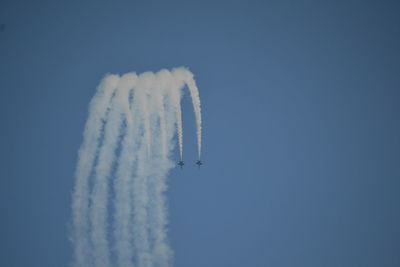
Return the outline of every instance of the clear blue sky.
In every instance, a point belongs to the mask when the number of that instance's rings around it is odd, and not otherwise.
[[[89,102],[100,79],[107,73],[139,72],[186,65],[196,76],[201,95],[204,120],[203,152],[204,167],[200,171],[195,168],[196,153],[194,117],[189,98],[184,97],[185,170],[172,170],[169,179],[170,241],[175,253],[175,267],[311,267],[400,266],[400,103],[400,6],[397,1],[68,1],[42,1],[2,0],[0,7],[0,24],[6,24],[4,31],[0,32],[0,149],[0,266],[61,267],[70,264],[72,253],[67,237],[73,176]]]

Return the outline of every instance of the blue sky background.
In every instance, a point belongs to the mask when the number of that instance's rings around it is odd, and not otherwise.
[[[195,168],[196,153],[194,116],[188,95],[184,98],[185,168],[173,170],[169,178],[170,241],[175,254],[175,267],[271,266],[278,267],[340,266],[345,267],[400,266],[400,104],[400,16],[400,6],[397,1],[120,1],[37,1],[1,0],[0,22],[7,25],[0,35],[0,148],[0,266],[69,266],[72,253],[67,237],[73,176],[89,102],[101,78],[108,72],[119,74],[186,66],[195,74],[201,95],[204,120],[203,151],[204,169]]]

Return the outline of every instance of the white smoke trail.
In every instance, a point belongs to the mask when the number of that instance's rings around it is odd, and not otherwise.
[[[155,77],[153,73],[145,72],[138,76],[137,86],[135,89],[135,95],[138,99],[141,125],[139,125],[139,129],[143,132],[138,137],[140,141],[138,150],[134,153],[137,153],[138,157],[136,169],[136,176],[132,186],[133,208],[132,206],[133,218],[132,229],[134,243],[133,241],[137,265],[143,267],[152,266],[152,259],[150,249],[148,214],[149,197],[148,192],[148,172],[150,162],[155,160],[150,155],[152,144],[150,116],[151,115],[149,94],[151,94],[152,84]]]
[[[134,138],[137,132],[138,118],[136,117],[138,104],[137,98],[133,94],[132,110],[129,110],[129,102],[128,105],[128,115],[126,115],[126,119],[127,123],[122,143],[120,158],[116,173],[116,178],[114,184],[114,188],[115,200],[114,205],[115,209],[114,222],[114,239],[117,263],[118,266],[132,267],[133,265],[132,261],[133,255],[131,230],[130,226],[132,223],[131,201],[132,202],[130,187],[132,183],[132,175],[134,164],[136,160],[135,146],[135,142]],[[118,85],[122,90],[126,92],[126,97],[129,97],[130,93],[135,85],[137,78],[136,74],[132,73],[129,73],[122,76]]]
[[[178,138],[179,148],[181,162],[183,159],[183,133],[182,120],[181,107],[179,102],[179,104],[175,110],[177,124]],[[176,97],[180,99],[180,96]],[[180,100],[179,101],[180,103]]]
[[[101,82],[94,97],[91,101],[89,111],[89,116],[85,128],[83,136],[83,142],[78,154],[78,162],[75,175],[76,179],[72,200],[73,221],[72,236],[72,241],[74,244],[74,262],[76,266],[91,266],[90,255],[90,247],[88,233],[89,229],[88,218],[89,194],[89,178],[96,155],[101,134],[102,123],[105,119],[107,112],[109,108],[111,99],[117,86],[119,77],[116,75],[109,75]]]
[[[146,72],[138,76],[133,73],[126,74],[120,77],[109,75],[100,86],[92,101],[84,136],[84,141],[80,150],[76,178],[76,184],[73,196],[73,241],[75,257],[74,262],[76,266],[85,267],[97,266],[146,267],[158,266],[163,267],[172,266],[173,253],[168,243],[167,236],[168,217],[164,193],[167,188],[166,180],[168,172],[175,164],[169,159],[174,146],[173,138],[177,130],[181,160],[183,151],[183,143],[180,101],[182,89],[186,82],[191,94],[197,120],[199,157],[201,146],[201,127],[200,102],[197,89],[192,75],[186,68],[179,68],[172,71],[162,70],[158,73]],[[109,240],[110,227],[108,222],[109,184],[113,185],[114,192],[113,239]],[[93,186],[89,206],[89,180],[92,169],[94,169]],[[120,138],[122,138],[119,156],[117,159],[117,150]],[[97,152],[99,150],[98,163],[93,167]],[[115,249],[115,257],[110,248],[111,244]],[[102,129],[104,123],[104,133],[101,143]],[[113,174],[114,161],[117,168]],[[113,184],[108,180],[114,178]],[[88,234],[90,233],[90,244]]]
[[[104,139],[103,144],[99,153],[99,159],[95,169],[93,190],[91,198],[91,211],[90,215],[91,229],[91,237],[93,249],[93,257],[95,266],[103,266],[105,267],[110,265],[110,253],[108,248],[109,246],[107,238],[107,207],[109,191],[108,186],[109,182],[108,181],[111,169],[115,160],[115,153],[122,123],[121,97],[119,96],[122,92],[121,87],[117,87],[116,98],[113,99],[112,104],[105,127]]]
[[[165,149],[161,150],[153,149],[152,154],[153,162],[149,163],[153,166],[149,169],[148,178],[149,194],[153,197],[150,199],[149,208],[150,237],[153,243],[151,252],[154,266],[171,266],[172,252],[168,244],[166,230],[167,223],[166,206],[165,196],[163,194],[167,188],[166,181],[166,174],[170,168],[174,165],[168,158],[170,152]],[[152,91],[157,100],[153,102],[158,104],[152,107],[154,108],[153,113],[157,116],[152,122],[153,143],[160,143],[159,145],[173,149],[172,139],[176,129],[172,127],[167,127],[167,125],[175,125],[176,121],[176,116],[169,116],[166,114],[174,114],[175,108],[170,105],[171,100],[174,101],[169,93],[177,91],[181,89],[176,87],[168,90],[171,86],[173,81],[172,77],[168,71],[162,70],[157,75],[155,90]],[[164,137],[159,140],[158,135]],[[165,96],[165,100],[159,101]],[[155,123],[159,120],[159,124]]]
[[[150,128],[150,117],[148,105],[149,105],[148,100],[151,88],[152,83],[155,78],[154,73],[150,72],[143,72],[139,77],[137,83],[136,91],[139,98],[140,109],[142,116],[144,136],[144,141],[146,144],[146,152],[149,153],[151,146],[151,142],[150,138],[151,133]]]
[[[154,88],[151,95],[154,100],[149,102],[153,103],[153,107],[158,118],[155,119],[159,121],[159,128],[161,145],[161,151],[163,156],[167,158],[167,152],[166,141],[167,143],[166,134],[165,108],[164,105],[165,89],[168,85],[168,74],[169,72],[165,70],[161,70],[156,76],[155,85],[154,83]]]
[[[181,106],[180,102],[181,102],[182,93],[183,81],[172,76],[170,72],[168,72],[169,76],[170,87],[171,89],[169,93],[170,95],[172,105],[174,109],[175,116],[175,120],[177,125],[178,143],[179,145],[180,159],[182,162],[183,158],[183,136],[182,117]]]
[[[193,75],[188,69],[184,68],[177,68],[173,70],[174,74],[178,76],[179,78],[185,80],[183,81],[187,84],[192,100],[193,106],[195,114],[197,129],[197,133],[198,153],[198,157],[200,160],[201,154],[201,149],[202,143],[201,145],[202,137],[202,125],[201,108],[200,101],[199,92],[194,79]]]
[[[197,125],[197,133],[198,153],[198,157],[200,160],[201,155],[202,137],[202,121],[201,112],[200,99],[198,89],[193,78],[193,75],[190,73],[191,74],[189,79],[187,80],[187,84],[191,95],[194,108],[195,112],[195,116]]]

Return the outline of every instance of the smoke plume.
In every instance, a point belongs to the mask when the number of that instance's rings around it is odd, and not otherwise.
[[[180,67],[170,71],[164,69],[156,73],[146,72],[141,74],[129,73],[122,76],[114,75],[107,75],[100,84],[90,104],[88,117],[83,135],[83,142],[79,151],[74,191],[72,197],[72,231],[71,236],[74,253],[73,266],[86,267],[96,266],[147,267],[157,266],[164,267],[172,266],[173,252],[168,242],[167,234],[168,216],[165,195],[168,171],[176,165],[171,159],[176,135],[178,140],[180,158],[183,159],[183,140],[182,113],[180,103],[182,96],[182,90],[186,85],[190,92],[194,108],[197,128],[198,157],[201,153],[201,114],[199,93],[192,73],[188,69]]]

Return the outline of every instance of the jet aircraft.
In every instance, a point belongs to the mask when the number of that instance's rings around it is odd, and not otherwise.
[[[180,167],[182,169],[184,165],[184,162],[183,161],[179,161],[178,164]]]
[[[204,164],[199,160],[195,163],[198,165],[198,168],[202,167],[200,166]]]

